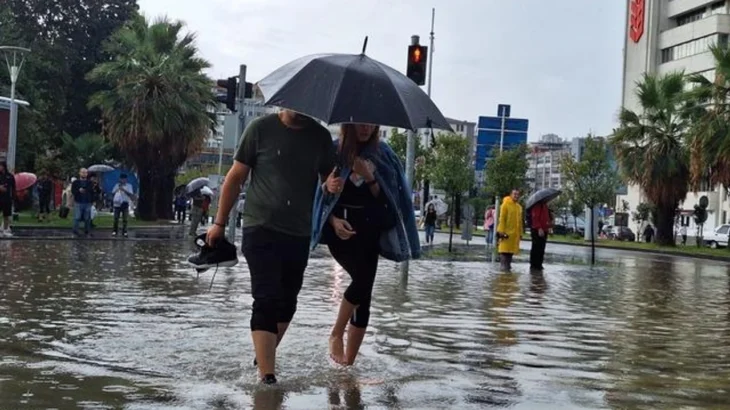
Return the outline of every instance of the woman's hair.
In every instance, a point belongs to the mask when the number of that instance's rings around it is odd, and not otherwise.
[[[432,204],[428,204],[427,211],[429,211],[434,210],[435,212],[435,206]]]
[[[340,158],[345,161],[347,165],[352,165],[358,153],[358,145],[356,124],[348,123],[341,125],[340,142],[339,148],[340,150]],[[378,148],[380,134],[379,130],[379,126],[376,126],[367,142],[363,145]]]

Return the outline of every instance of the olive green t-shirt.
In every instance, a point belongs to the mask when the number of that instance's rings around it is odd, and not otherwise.
[[[320,176],[326,178],[335,166],[335,152],[330,131],[313,121],[307,128],[297,129],[289,128],[282,123],[277,114],[270,114],[255,120],[245,129],[240,146],[236,154],[235,159],[251,168],[251,178],[243,214],[243,228],[259,226],[294,236],[307,237],[311,235],[312,208],[316,187],[320,180]]]

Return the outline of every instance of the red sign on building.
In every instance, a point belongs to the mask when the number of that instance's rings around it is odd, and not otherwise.
[[[638,43],[644,33],[645,19],[645,10],[646,0],[630,0],[629,7],[629,36],[634,43]]]

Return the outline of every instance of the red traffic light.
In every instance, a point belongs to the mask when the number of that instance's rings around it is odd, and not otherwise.
[[[427,47],[419,45],[410,45],[408,48],[408,58],[406,75],[418,85],[424,85],[426,76]]]
[[[421,49],[419,48],[415,48],[412,59],[414,60],[412,61],[416,63],[420,62],[421,58]]]

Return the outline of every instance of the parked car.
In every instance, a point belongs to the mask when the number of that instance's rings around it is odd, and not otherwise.
[[[713,232],[703,234],[703,243],[707,246],[714,248],[728,247],[728,236],[730,232],[730,224],[719,225]]]
[[[611,231],[609,238],[620,241],[628,241],[632,242],[636,240],[636,236],[634,232],[630,228],[626,227],[622,227],[614,226]]]

